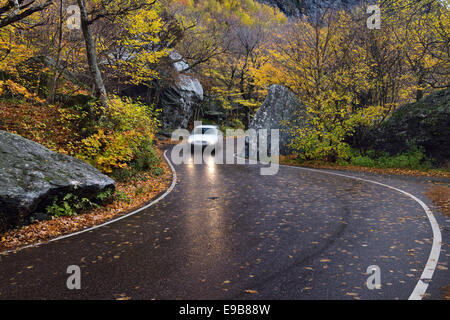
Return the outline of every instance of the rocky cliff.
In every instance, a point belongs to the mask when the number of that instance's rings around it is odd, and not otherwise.
[[[282,12],[288,16],[293,17],[300,17],[303,15],[310,15],[314,13],[317,9],[332,8],[345,8],[350,9],[354,6],[365,2],[369,2],[371,1],[359,0],[258,0],[259,2],[273,6],[279,8]]]

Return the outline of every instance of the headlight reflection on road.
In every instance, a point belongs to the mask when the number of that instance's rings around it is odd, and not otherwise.
[[[214,157],[213,158],[212,156],[208,158],[206,163],[208,170],[209,178],[213,178],[215,177],[216,165]]]
[[[201,169],[202,165],[206,167],[207,177],[209,179],[215,179],[216,177],[216,162],[214,156],[209,156],[204,159],[203,163],[198,165],[200,167],[197,169]],[[194,160],[194,156],[190,156],[186,164],[187,170],[188,175],[193,175],[195,171],[196,167],[195,161]]]

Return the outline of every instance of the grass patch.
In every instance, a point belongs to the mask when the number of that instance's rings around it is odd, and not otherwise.
[[[412,146],[408,152],[403,153],[395,155],[389,155],[388,153],[376,154],[372,151],[368,151],[367,155],[363,155],[356,153],[351,157],[350,162],[352,165],[365,167],[388,168],[408,169],[419,170],[428,170],[432,169],[432,163],[430,159],[428,159],[422,149]]]

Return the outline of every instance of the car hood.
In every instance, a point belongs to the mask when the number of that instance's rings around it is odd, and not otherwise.
[[[213,142],[217,142],[218,138],[218,136],[216,135],[200,135],[195,134],[190,136],[190,140],[195,141],[202,141]]]

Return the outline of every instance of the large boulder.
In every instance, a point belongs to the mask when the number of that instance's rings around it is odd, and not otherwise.
[[[368,148],[395,154],[406,152],[413,144],[424,149],[427,156],[433,158],[437,164],[441,164],[450,163],[450,88],[430,94],[417,102],[405,105],[395,110],[389,118],[379,127],[370,132],[367,139],[364,143]]]
[[[203,101],[203,88],[198,79],[193,76],[189,69],[189,65],[185,62],[180,54],[175,50],[170,53],[169,58],[173,61],[173,65],[177,79],[174,84],[163,89],[160,96],[160,102],[162,109],[162,118],[163,130],[167,131],[180,128],[187,128],[188,125],[194,113],[195,108]]]
[[[114,190],[115,184],[113,180],[102,174],[96,169],[85,162],[66,155],[58,154],[49,150],[41,145],[17,135],[0,130],[0,227],[21,225],[26,222],[30,215],[37,212],[45,212],[45,208],[57,198],[70,193],[82,197],[91,199],[107,189]]]
[[[306,118],[306,108],[298,99],[292,91],[281,85],[272,85],[269,89],[266,99],[256,113],[248,128],[258,130],[263,129],[267,129],[268,152],[270,152],[271,145],[270,144],[271,138],[270,129],[279,129],[279,136],[279,150],[281,155],[288,155],[293,152],[289,146],[293,137],[291,131],[293,127],[301,127],[305,126]],[[249,149],[248,140],[247,138],[245,155],[248,156]]]

